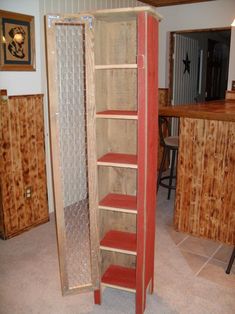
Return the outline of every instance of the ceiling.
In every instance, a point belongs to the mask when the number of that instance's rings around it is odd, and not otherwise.
[[[203,2],[216,1],[214,0],[145,0],[141,0],[141,2],[157,7],[162,6],[176,5],[181,4],[187,4],[192,3]]]

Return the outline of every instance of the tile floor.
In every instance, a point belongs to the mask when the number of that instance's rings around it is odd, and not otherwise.
[[[162,222],[164,227],[167,231],[176,247],[187,263],[193,273],[197,276],[206,278],[213,281],[222,283],[222,278],[218,279],[217,276],[213,276],[213,271],[218,271],[224,273],[233,250],[233,247],[210,240],[196,237],[175,231],[173,225],[174,198],[173,194],[170,201],[166,200],[166,192],[160,187],[160,196],[158,201],[157,216],[160,220],[157,226],[161,228],[160,223]],[[224,275],[224,284],[228,285],[232,284],[235,289],[235,277]],[[235,263],[231,269],[231,274],[235,274]],[[165,210],[165,214],[161,212]]]
[[[173,227],[174,195],[172,195],[171,200],[167,201],[167,194],[166,189],[160,187],[158,195],[157,218],[156,249],[156,261],[155,259],[156,277],[155,284],[158,296],[162,296],[164,300],[170,308],[176,310],[176,313],[196,313],[194,314],[221,313],[226,314],[231,313],[235,313],[235,263],[233,266],[230,275],[225,273],[230,257],[232,253],[233,247],[210,240],[195,237],[175,231]],[[166,279],[166,283],[161,281]]]

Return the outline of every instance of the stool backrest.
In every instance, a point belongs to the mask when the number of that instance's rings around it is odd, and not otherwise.
[[[170,136],[171,132],[171,127],[170,118],[162,117],[164,116],[159,116],[158,121],[159,126],[159,130],[160,144],[163,146],[167,145],[165,143],[164,137],[165,138],[166,136]]]

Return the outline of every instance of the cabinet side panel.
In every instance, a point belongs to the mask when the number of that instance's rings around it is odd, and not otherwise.
[[[156,198],[156,183],[157,161],[157,114],[158,110],[157,97],[158,82],[157,75],[157,63],[158,57],[157,53],[158,29],[158,23],[155,18],[145,13],[140,13],[138,19],[138,119],[138,178],[137,201],[138,214],[137,219],[137,270],[136,313],[143,313],[146,301],[146,288],[152,278],[153,281],[154,261],[155,216]]]
[[[98,199],[98,177],[97,166],[96,143],[96,116],[95,93],[95,81],[94,58],[94,36],[93,29],[86,24],[85,31],[85,59],[86,69],[85,73],[86,79],[86,84],[85,88],[86,94],[86,107],[87,115],[86,119],[87,131],[87,151],[88,161],[87,165],[88,169],[88,186],[89,208],[89,222],[90,242],[91,250],[90,254],[91,258],[91,273],[92,285],[94,289],[98,288],[100,284],[100,264],[99,241],[99,222]]]
[[[146,14],[141,12],[138,16],[138,54],[137,58],[138,66],[138,152],[137,150],[138,165],[137,198],[137,209],[138,213],[137,218],[137,254],[136,277],[136,313],[144,313],[145,295],[144,289],[145,275],[145,247],[146,219],[145,212],[146,202],[145,198],[146,190],[146,179],[145,172],[147,159],[146,152],[146,130],[147,126],[146,115],[146,108],[147,104],[146,97],[146,86],[147,82],[145,65],[146,67],[146,59],[145,61],[146,53]]]
[[[158,68],[157,64],[158,56],[158,22],[154,17],[149,15],[148,19],[147,37],[148,41],[147,73],[148,80],[147,91],[148,96],[147,117],[148,124],[147,131],[147,181],[146,208],[146,262],[147,268],[146,266],[145,287],[149,284],[150,280],[152,280],[152,287],[153,289],[154,266],[154,250],[155,228],[156,193],[157,158],[158,128]]]

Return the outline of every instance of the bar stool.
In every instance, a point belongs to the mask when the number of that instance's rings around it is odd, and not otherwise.
[[[157,190],[158,192],[159,186],[162,186],[168,189],[168,195],[167,199],[169,200],[170,199],[171,191],[176,189],[176,185],[173,185],[173,179],[176,179],[176,175],[174,175],[174,166],[178,151],[178,146],[179,140],[178,136],[170,136],[171,128],[170,121],[166,117],[160,116],[158,120],[159,124],[159,128],[160,144],[163,148],[163,154],[160,166],[157,183]],[[162,174],[163,172],[164,166],[167,156],[170,160],[171,151],[172,152],[172,156],[170,164],[170,175],[163,176]],[[164,130],[167,130],[167,133],[169,136],[164,137]],[[168,183],[164,182],[164,181],[168,180]]]

